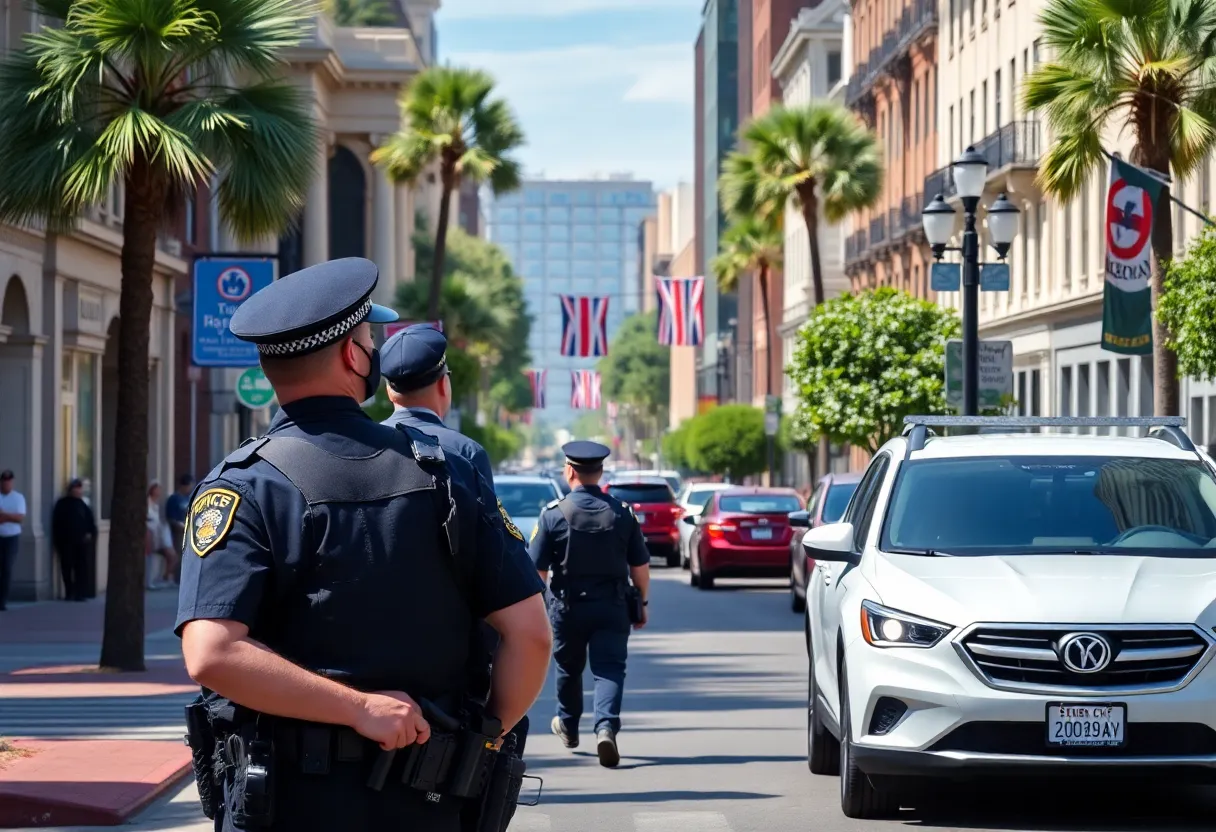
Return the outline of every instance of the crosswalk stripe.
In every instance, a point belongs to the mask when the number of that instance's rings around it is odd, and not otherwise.
[[[637,832],[684,832],[694,829],[698,832],[732,832],[730,825],[722,813],[706,811],[691,811],[687,812],[663,812],[651,813],[639,812],[634,814],[634,824]]]

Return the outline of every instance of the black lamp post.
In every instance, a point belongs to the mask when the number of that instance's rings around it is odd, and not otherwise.
[[[961,247],[949,247],[948,243],[954,231],[955,210],[938,193],[922,213],[923,226],[935,258],[939,261],[947,250],[962,253],[963,331],[963,415],[978,416],[978,294],[980,285],[979,236],[976,226],[977,212],[987,176],[987,161],[972,146],[952,166],[953,179],[964,209],[964,227]],[[987,210],[987,225],[992,245],[1001,261],[1006,257],[1018,229],[1018,210],[1002,193]]]

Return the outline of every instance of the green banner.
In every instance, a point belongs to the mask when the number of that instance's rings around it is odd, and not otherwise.
[[[1155,214],[1164,184],[1138,167],[1113,159],[1106,205],[1106,245],[1102,349],[1126,355],[1147,355],[1152,353],[1151,274],[1151,240]]]

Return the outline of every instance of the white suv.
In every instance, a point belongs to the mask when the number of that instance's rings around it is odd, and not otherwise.
[[[851,818],[878,818],[895,811],[911,777],[1085,773],[1216,776],[1216,668],[1209,667],[1216,645],[1216,482],[1210,462],[1181,430],[1181,419],[1007,419],[918,417],[875,455],[841,522],[809,530],[803,544],[815,565],[809,579],[806,631],[810,659],[807,764],[815,774],[839,774],[842,809]],[[1001,432],[936,438],[926,425],[998,427],[1102,425],[1102,429],[1158,426],[1148,437]]]

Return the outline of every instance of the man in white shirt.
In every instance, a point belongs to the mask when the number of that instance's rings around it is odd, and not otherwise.
[[[0,473],[0,612],[5,609],[19,545],[19,540],[26,509],[26,502],[24,496],[14,488],[14,473],[10,470],[5,470]]]

